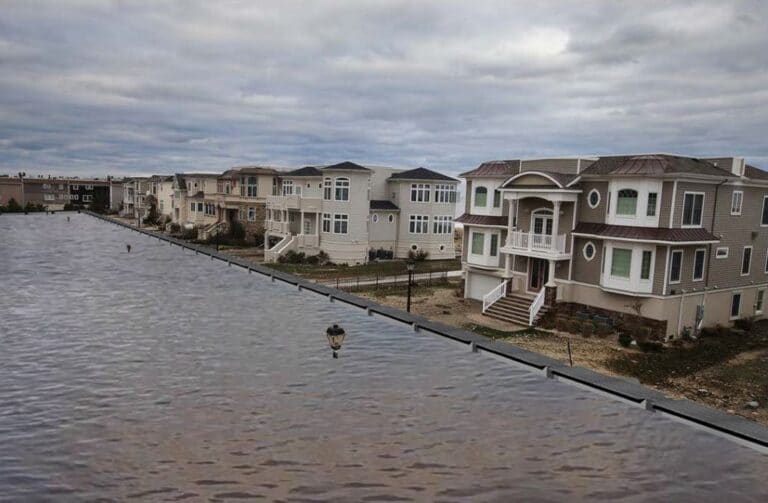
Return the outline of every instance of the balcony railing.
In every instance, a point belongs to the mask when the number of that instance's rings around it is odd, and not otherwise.
[[[517,231],[509,233],[505,248],[546,253],[565,253],[566,235],[562,234],[555,236],[545,234]]]

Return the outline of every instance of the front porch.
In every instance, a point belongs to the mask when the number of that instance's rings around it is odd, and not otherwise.
[[[285,209],[277,209],[271,208],[268,212],[268,219],[265,224],[265,242],[267,246],[265,253],[265,260],[274,262],[278,260],[280,256],[291,250],[300,251],[308,254],[319,253],[320,247],[321,214],[317,212],[294,211]]]

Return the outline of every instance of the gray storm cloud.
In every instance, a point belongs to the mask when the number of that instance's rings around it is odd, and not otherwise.
[[[344,160],[401,166],[428,166],[456,174],[488,159],[538,156],[660,151],[696,155],[737,154],[768,168],[768,31],[766,2],[538,2],[356,1],[352,2],[22,1],[0,4],[0,171],[83,175],[168,173],[193,170],[222,170],[234,165],[256,163],[291,166]]]

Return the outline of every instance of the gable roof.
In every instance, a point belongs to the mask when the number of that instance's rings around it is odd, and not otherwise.
[[[370,210],[391,211],[399,211],[399,207],[390,201],[386,200],[370,200]]]
[[[768,172],[754,166],[746,164],[748,165],[745,165],[744,176],[751,179],[762,180],[768,180]]]
[[[357,171],[370,171],[370,169],[355,163],[349,161],[345,161],[340,163],[323,167],[322,170],[344,170],[348,171],[352,170]]]
[[[322,174],[320,170],[313,166],[308,166],[301,168],[281,174],[283,176],[298,177],[322,177]]]
[[[504,178],[518,173],[520,166],[520,160],[495,160],[485,162],[475,169],[465,172],[459,175],[461,177],[479,177],[500,178]]]
[[[722,177],[731,176],[730,172],[716,166],[712,163],[702,159],[664,154],[651,154],[647,155],[613,156],[604,156],[582,171],[582,175],[638,175],[657,176],[667,174],[693,174]]]
[[[419,168],[393,173],[389,179],[392,180],[441,180],[445,181],[458,182],[456,179],[429,169],[419,167]]]

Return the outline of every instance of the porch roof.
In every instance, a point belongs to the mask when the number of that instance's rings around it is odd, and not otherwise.
[[[719,238],[703,228],[675,228],[641,227],[614,225],[599,223],[579,222],[572,232],[573,235],[580,236],[633,241],[653,242],[659,244],[699,244],[720,242]]]
[[[508,217],[500,216],[477,215],[473,215],[465,213],[454,220],[455,222],[470,225],[497,226],[506,227],[508,224]]]

